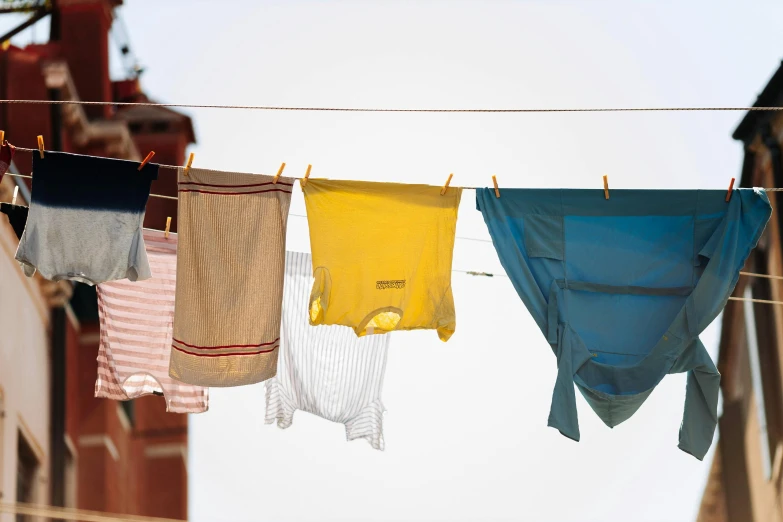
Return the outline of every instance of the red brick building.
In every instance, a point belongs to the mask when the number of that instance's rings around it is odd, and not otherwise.
[[[724,309],[718,361],[724,409],[719,420],[719,438],[697,518],[697,522],[783,522],[783,306],[761,302],[730,301]],[[783,187],[783,116],[778,112],[752,111],[747,113],[733,134],[733,138],[743,144],[744,160],[739,179],[741,187]],[[734,291],[734,296],[779,302],[783,300],[783,217],[779,204],[780,192],[768,192],[774,212],[758,244],[746,262],[744,271],[769,275],[778,279],[741,277]],[[783,106],[783,64],[756,99],[755,107]]]
[[[25,278],[13,259],[16,238],[4,215],[0,220],[0,329],[0,502],[23,501],[101,511],[187,519],[187,415],[166,413],[163,398],[154,396],[124,403],[94,398],[98,341],[97,308],[94,288],[84,285]],[[109,73],[109,32],[120,0],[58,0],[31,2],[32,19],[51,18],[50,42],[18,48],[5,42],[14,32],[0,38],[0,99],[119,101],[147,101],[137,77],[112,82]],[[183,164],[188,145],[196,141],[191,120],[181,113],[157,107],[138,107],[0,104],[0,126],[9,142],[22,147],[37,147],[36,136],[43,135],[47,149],[110,157],[138,160],[154,149],[156,163]],[[150,198],[144,225],[162,229],[168,216],[173,217],[172,231],[176,231],[176,201]],[[0,201],[10,201],[14,186],[20,184],[19,203],[29,199],[29,180],[6,176],[0,184]],[[176,179],[163,177],[153,183],[152,193],[176,196]],[[31,154],[18,151],[11,172],[30,174]]]

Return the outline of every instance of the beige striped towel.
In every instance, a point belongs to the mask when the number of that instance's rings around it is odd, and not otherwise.
[[[167,239],[161,231],[144,230],[143,236],[152,273],[152,279],[134,282],[123,280],[108,282],[97,285],[100,325],[100,343],[98,357],[98,373],[95,389],[95,397],[119,400],[127,400],[150,394],[163,394],[168,411],[179,413],[199,413],[208,410],[208,389],[179,382],[171,378],[168,373],[174,312],[177,236],[172,233]]]
[[[276,375],[281,316],[285,255],[286,229],[293,179],[281,177],[275,185],[271,176],[214,171],[191,168],[187,177],[181,167],[178,172],[179,203],[178,208],[179,236],[174,328],[169,375],[183,382],[205,386],[239,386],[263,381]]]

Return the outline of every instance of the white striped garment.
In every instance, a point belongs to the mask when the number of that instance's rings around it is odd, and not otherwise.
[[[127,400],[150,394],[163,394],[168,411],[179,413],[199,413],[208,410],[208,388],[180,383],[169,376],[169,365],[172,337],[175,295],[177,235],[171,233],[167,239],[161,231],[144,230],[144,240],[153,278],[135,282],[124,280],[108,282],[97,285],[100,325],[100,342],[95,397],[119,400]]]
[[[276,421],[281,429],[291,426],[295,410],[299,409],[338,423],[345,424],[347,440],[364,438],[376,449],[383,450],[382,417],[385,410],[381,401],[381,394],[390,339],[389,334],[357,337],[352,329],[344,326],[310,326],[308,319],[309,298],[313,282],[311,255],[307,253],[287,252],[286,259],[281,336],[277,375],[266,382],[266,424]]]

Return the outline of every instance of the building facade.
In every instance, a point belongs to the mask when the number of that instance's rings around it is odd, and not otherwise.
[[[4,215],[0,215],[0,502],[28,502],[108,512],[187,519],[187,415],[166,413],[164,398],[152,396],[124,403],[94,398],[99,336],[97,304],[93,286],[25,277],[14,258],[18,240]],[[6,42],[12,33],[0,38],[0,99],[20,99],[114,101],[149,101],[136,75],[114,82],[109,75],[109,33],[121,0],[52,0],[39,3],[31,16],[51,19],[51,41],[19,48]],[[37,135],[43,135],[47,149],[140,161],[152,149],[157,163],[183,164],[187,148],[195,139],[192,122],[185,114],[157,107],[119,109],[114,106],[42,105],[0,105],[0,126],[9,142],[20,147],[37,148]],[[144,226],[163,229],[167,215],[173,218],[171,231],[176,231],[176,201],[150,198]],[[28,204],[31,190],[30,180],[7,176],[0,182],[0,201],[10,201],[14,187],[19,186],[18,204]],[[163,175],[153,183],[152,193],[176,196],[176,178]],[[30,174],[32,156],[18,150],[10,172]],[[0,522],[14,520],[13,516],[0,514]]]
[[[724,311],[718,365],[722,378],[723,411],[719,423],[719,439],[697,521],[702,522],[783,522],[783,379],[783,306],[763,302],[729,301]],[[751,111],[744,118],[732,136],[744,146],[744,161],[740,178],[740,187],[783,187],[783,113],[768,111]],[[743,271],[775,277],[741,276],[733,295],[767,301],[783,302],[783,247],[780,242],[783,229],[783,215],[778,207],[779,192],[767,192],[774,210],[765,232],[746,263]],[[783,106],[783,65],[758,97],[755,107]]]

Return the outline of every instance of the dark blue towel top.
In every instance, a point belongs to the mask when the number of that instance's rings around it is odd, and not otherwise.
[[[47,151],[42,159],[38,153],[33,153],[33,170],[32,203],[50,207],[60,207],[90,210],[110,210],[124,212],[143,212],[149,195],[151,183],[158,175],[158,165],[149,163],[139,172],[139,162]]]

